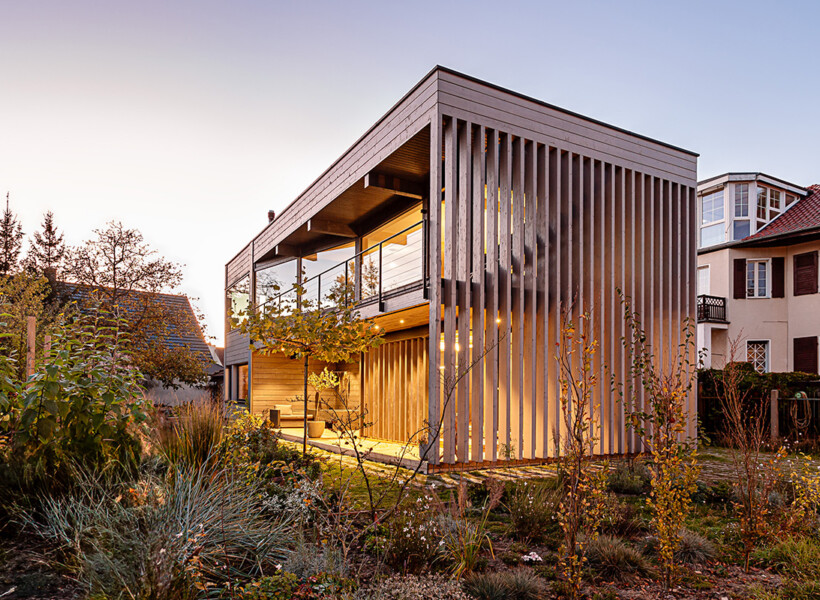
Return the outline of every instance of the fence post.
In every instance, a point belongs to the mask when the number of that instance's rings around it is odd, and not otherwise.
[[[770,409],[771,440],[774,441],[779,438],[779,412],[778,408],[779,392],[777,389],[771,390]]]
[[[35,367],[35,351],[36,329],[36,318],[33,316],[27,316],[27,347],[26,370],[26,379],[30,378],[34,375]]]

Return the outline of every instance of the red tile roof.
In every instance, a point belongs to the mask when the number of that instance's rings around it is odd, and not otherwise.
[[[815,184],[807,187],[811,192],[808,196],[797,202],[790,208],[759,231],[752,235],[743,238],[743,242],[783,236],[809,230],[820,228],[820,184]]]

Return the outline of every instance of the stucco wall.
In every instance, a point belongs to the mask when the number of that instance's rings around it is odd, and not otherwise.
[[[727,335],[715,334],[715,327],[707,325],[699,327],[699,347],[707,346],[708,342],[702,337],[712,331],[712,351],[715,361],[714,367],[721,367],[720,354],[728,357],[730,340],[740,340],[738,360],[745,360],[746,340],[769,340],[769,370],[776,372],[793,371],[793,337],[820,336],[820,293],[794,297],[793,293],[794,255],[820,249],[820,240],[797,245],[772,248],[726,248],[698,256],[698,267],[710,265],[710,295],[727,298],[727,318],[729,322]],[[734,259],[769,259],[773,257],[785,257],[784,298],[758,298],[734,299],[732,287],[732,267]]]

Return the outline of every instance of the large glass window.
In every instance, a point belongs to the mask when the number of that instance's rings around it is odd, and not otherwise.
[[[750,222],[747,218],[747,220],[737,220],[733,222],[733,240],[739,240],[744,238],[750,235]]]
[[[768,297],[768,290],[769,286],[768,279],[768,260],[748,260],[746,264],[747,266],[747,298],[763,298]]]
[[[758,221],[758,229],[767,221],[767,188],[758,185],[757,194],[757,210],[756,214]]]
[[[229,288],[227,293],[228,299],[229,317],[237,317],[249,309],[250,301],[250,278],[248,274]]]
[[[723,191],[722,189],[702,197],[702,225],[724,220],[724,200]]]
[[[421,203],[416,208],[388,222],[363,237],[362,276],[362,298],[367,298],[378,294],[380,279],[383,293],[423,280],[423,237]]]
[[[355,275],[355,270],[353,258],[355,254],[355,242],[350,242],[309,255],[302,258],[302,269],[305,292],[304,298],[314,306],[321,300],[322,306],[342,302],[344,293],[351,294]]]
[[[288,292],[296,281],[296,276],[297,260],[291,259],[284,262],[257,270],[256,275],[256,299],[257,307],[262,307],[273,298],[285,292]]]
[[[723,223],[718,223],[718,224],[707,226],[701,228],[701,247],[705,247],[723,243],[725,240],[725,228]]]
[[[748,204],[749,184],[744,183],[735,184],[734,215],[736,217],[745,218],[749,216],[748,209]]]

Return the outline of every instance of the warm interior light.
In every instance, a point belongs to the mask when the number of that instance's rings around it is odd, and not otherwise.
[[[500,324],[501,322],[501,318],[497,318],[496,321],[497,324]]]
[[[406,320],[402,319],[400,321],[401,324],[403,324],[406,322],[404,321]]]

